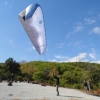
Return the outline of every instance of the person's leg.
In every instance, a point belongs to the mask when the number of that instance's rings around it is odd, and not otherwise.
[[[58,89],[59,85],[56,85],[57,96],[59,96],[59,90]]]

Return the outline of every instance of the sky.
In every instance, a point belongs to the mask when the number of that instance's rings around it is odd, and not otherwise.
[[[0,0],[0,61],[1,63],[6,61],[7,59],[11,57],[12,58],[18,62],[20,62],[24,60],[28,62],[32,61],[36,61],[40,60],[42,61],[63,62],[76,62],[80,61],[85,62],[91,62],[100,63],[100,12],[100,0]],[[36,4],[34,3],[38,3],[41,7],[43,11],[45,26],[46,34],[47,46],[46,51],[44,55],[39,55],[35,49],[28,36],[22,26],[19,20],[18,15],[21,11],[25,9],[27,6],[31,4]]]

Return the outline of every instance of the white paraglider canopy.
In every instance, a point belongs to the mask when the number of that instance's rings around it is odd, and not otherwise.
[[[45,53],[46,49],[46,35],[44,22],[42,9],[41,9],[40,5],[36,4],[34,5],[32,4],[30,5],[18,15],[19,18],[21,23],[30,39],[38,53],[41,55]]]

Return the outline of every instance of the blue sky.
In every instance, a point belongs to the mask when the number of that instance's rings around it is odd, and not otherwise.
[[[26,62],[33,61],[41,60],[44,61],[48,61],[67,62],[86,61],[100,63],[100,46],[99,48],[100,42],[100,0],[0,0],[0,62],[3,62],[10,57],[19,62],[23,60],[28,61]],[[18,14],[23,10],[29,5],[32,4],[36,4],[34,3],[38,3],[42,8],[44,16],[45,25],[47,42],[47,49],[44,55],[39,55],[35,49],[26,33],[21,24],[18,18]]]

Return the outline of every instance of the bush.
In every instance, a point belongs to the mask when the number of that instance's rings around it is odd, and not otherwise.
[[[82,89],[83,88],[82,84],[74,84],[72,88],[78,89]]]
[[[45,77],[43,72],[41,71],[37,71],[39,72],[35,72],[33,76],[33,80],[34,79],[39,82],[40,82],[44,81],[44,77]]]
[[[93,87],[93,90],[97,90],[98,88],[95,84]]]
[[[60,86],[66,87],[67,85],[67,81],[64,79],[60,79]]]
[[[55,84],[54,82],[55,82],[53,77],[50,77],[48,81],[48,84],[52,85],[56,85]]]
[[[98,84],[98,88],[100,88],[100,81]]]
[[[18,81],[22,81],[22,77],[20,76],[15,76],[15,80]]]

